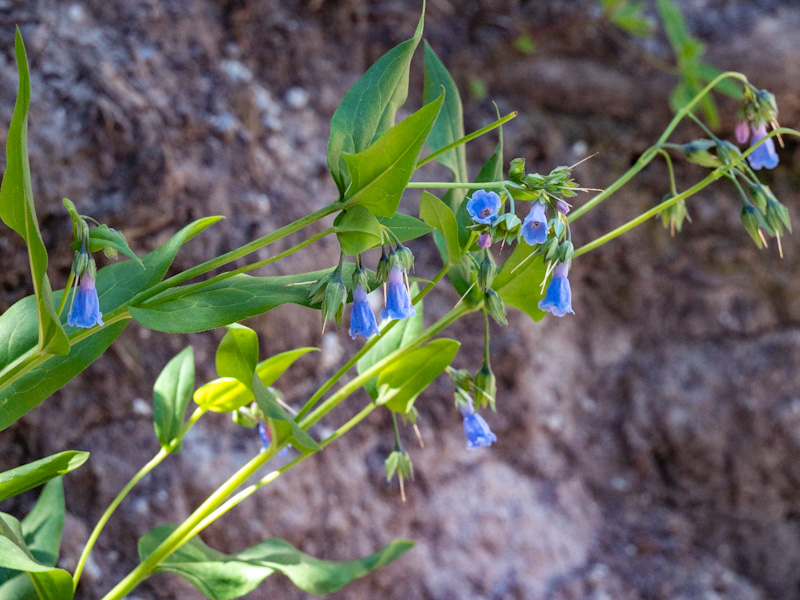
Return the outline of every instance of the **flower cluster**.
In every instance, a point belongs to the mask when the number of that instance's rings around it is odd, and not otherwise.
[[[763,168],[772,169],[778,165],[779,161],[773,138],[767,138],[767,124],[777,129],[777,107],[774,95],[765,90],[758,90],[747,84],[744,91],[743,102],[738,115],[738,122],[735,129],[735,138],[739,144],[746,144],[749,138],[750,146],[754,148],[747,158],[753,170],[759,170]]]

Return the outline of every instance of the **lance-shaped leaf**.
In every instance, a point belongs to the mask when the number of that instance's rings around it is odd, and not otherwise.
[[[462,254],[459,239],[458,227],[455,216],[449,207],[435,196],[427,191],[423,191],[420,204],[420,216],[424,222],[437,230],[435,239],[445,264],[460,264]]]
[[[153,389],[153,406],[154,426],[157,437],[162,447],[176,453],[180,448],[180,444],[170,448],[173,442],[177,440],[183,428],[186,410],[191,399],[195,383],[195,367],[193,350],[192,346],[188,346],[169,361],[156,380]]]
[[[546,270],[540,255],[530,256],[536,248],[520,242],[506,260],[496,276],[492,286],[506,305],[516,308],[527,314],[536,322],[544,318],[545,312],[538,308],[538,303],[542,296],[541,285]]]
[[[444,98],[443,93],[439,97],[393,127],[366,149],[356,154],[345,154],[344,158],[352,180],[345,193],[344,206],[358,204],[367,208],[376,216],[391,217],[396,211],[403,193],[412,176],[417,159],[432,126],[441,108]]]
[[[23,238],[27,246],[36,301],[38,330],[38,348],[41,352],[62,355],[67,354],[70,350],[68,338],[56,314],[51,285],[47,275],[48,257],[40,232],[35,210],[28,153],[27,127],[31,93],[27,57],[21,35],[17,28],[15,40],[15,48],[19,77],[19,88],[6,146],[7,166],[0,188],[0,218]]]
[[[414,542],[406,540],[395,540],[376,553],[359,560],[344,562],[323,561],[303,553],[284,540],[275,538],[269,539],[239,553],[226,555],[211,548],[196,537],[190,540],[161,563],[157,571],[175,573],[184,577],[207,597],[213,600],[234,600],[257,588],[264,579],[277,572],[287,576],[295,586],[308,593],[315,594],[328,594],[339,590],[350,582],[392,562],[414,546]],[[139,556],[143,560],[176,529],[176,525],[164,525],[153,530],[139,540]]]
[[[451,144],[464,137],[463,113],[462,104],[458,89],[452,77],[444,65],[426,41],[424,45],[424,102],[430,102],[441,93],[442,87],[445,92],[445,98],[441,111],[428,136],[428,147],[431,152],[435,152]],[[453,175],[454,181],[464,182],[468,181],[465,145],[461,144],[436,158],[438,162],[450,169]],[[464,190],[456,189],[448,191],[445,197],[446,203],[455,213],[464,197]]]
[[[321,450],[321,446],[302,429],[285,411],[280,405],[273,394],[256,374],[253,378],[253,390],[257,404],[265,416],[273,420],[278,436],[278,441],[287,441],[301,452],[310,452]]]
[[[4,513],[0,513],[0,568],[28,573],[33,586],[41,600],[71,600],[73,596],[73,579],[66,571],[42,563],[35,559],[26,545],[21,525],[15,518]]]
[[[89,248],[91,252],[96,252],[108,248],[126,255],[139,263],[143,267],[143,263],[130,248],[124,235],[120,232],[110,228],[106,224],[102,224],[89,230]],[[71,249],[78,251],[82,243],[76,240],[71,245]]]
[[[206,384],[197,390],[194,395],[194,401],[202,408],[215,412],[232,412],[253,401],[254,397],[252,390],[234,378],[220,378]],[[262,362],[256,367],[256,372],[265,386],[270,386],[299,358],[309,352],[319,350],[313,347],[305,347],[277,354]]]
[[[411,409],[418,395],[434,381],[451,363],[458,351],[461,343],[450,339],[437,339],[424,346],[404,354],[381,371],[377,380],[378,394],[377,402],[398,413],[405,414]]]
[[[95,329],[89,337],[73,345],[71,352],[66,357],[51,357],[11,384],[0,390],[0,430],[4,429],[64,385],[100,356],[127,326],[127,320]],[[182,244],[188,241],[222,217],[207,217],[184,227],[165,244],[143,257],[144,269],[133,260],[109,265],[98,272],[97,287],[101,309],[105,315],[127,303],[136,295],[161,281]],[[27,297],[15,304],[0,317],[0,368],[9,365],[34,349],[36,344],[35,298]],[[61,292],[56,292],[55,298],[60,300]],[[61,317],[66,321],[66,313]]]
[[[383,226],[388,227],[399,240],[403,242],[410,240],[415,239],[433,231],[433,228],[417,218],[401,213],[396,213],[391,217],[379,217],[378,220]]]
[[[385,54],[349,89],[333,116],[327,154],[328,165],[342,198],[352,179],[344,160],[344,154],[355,154],[364,150],[394,125],[397,110],[405,103],[408,92],[409,67],[414,52],[421,38],[424,24],[425,2],[423,2],[423,10],[413,38],[400,44]]]
[[[0,501],[4,500],[41,485],[56,477],[67,473],[81,466],[89,457],[89,452],[71,451],[65,451],[21,466],[11,470],[0,473]]]

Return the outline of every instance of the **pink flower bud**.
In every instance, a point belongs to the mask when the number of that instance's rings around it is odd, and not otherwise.
[[[735,127],[735,136],[736,140],[739,144],[743,144],[747,142],[750,134],[748,123],[746,121],[742,121],[737,123]]]
[[[492,240],[490,234],[485,232],[480,235],[477,244],[480,248],[484,249],[489,248],[492,244]]]

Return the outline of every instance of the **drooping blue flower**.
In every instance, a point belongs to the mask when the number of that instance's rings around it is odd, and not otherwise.
[[[546,242],[548,231],[548,226],[545,211],[545,205],[539,202],[534,202],[528,214],[524,220],[521,229],[521,234],[523,238],[528,245],[540,244]]]
[[[474,222],[487,225],[491,225],[498,217],[498,212],[501,206],[501,201],[499,197],[495,192],[483,190],[478,190],[473,193],[471,198],[467,203],[467,210]]]
[[[367,293],[359,283],[353,293],[353,303],[351,311],[349,334],[353,340],[358,334],[366,338],[379,332],[375,317],[371,308],[367,300]]]
[[[569,268],[565,263],[560,263],[555,267],[554,272],[543,299],[539,302],[538,306],[541,310],[549,312],[555,316],[562,317],[567,314],[574,314],[572,307],[571,288],[567,277]]]
[[[487,422],[479,414],[475,412],[471,400],[469,404],[459,406],[463,419],[463,427],[467,439],[466,446],[468,450],[474,450],[486,446],[490,446],[493,442],[498,441],[496,435],[491,431]]]
[[[102,314],[99,309],[99,301],[94,281],[88,272],[83,274],[73,300],[73,305],[68,317],[68,324],[75,327],[84,328],[90,328],[96,325],[104,325],[102,318]]]
[[[779,162],[779,158],[775,148],[774,140],[770,137],[752,151],[748,158],[751,167],[755,170],[759,170],[762,168],[772,169],[777,166]],[[760,123],[758,127],[751,127],[752,134],[751,139],[751,148],[767,136],[766,123]]]
[[[395,265],[390,273],[386,298],[386,305],[380,314],[381,318],[386,319],[403,319],[416,315],[416,311],[410,301],[409,292],[404,280],[402,271]]]

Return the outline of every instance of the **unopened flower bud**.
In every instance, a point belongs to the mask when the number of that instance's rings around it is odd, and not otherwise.
[[[406,247],[399,243],[396,252],[397,259],[403,270],[407,273],[413,270],[414,262],[414,257],[412,252]]]
[[[494,318],[496,322],[503,326],[507,326],[507,320],[506,320],[504,303],[498,294],[492,289],[488,289],[485,293],[485,302],[490,315]]]
[[[736,141],[740,144],[746,144],[749,138],[750,132],[749,125],[747,121],[739,121],[735,127],[735,137]]]
[[[488,252],[487,252],[484,259],[481,263],[478,273],[478,282],[480,289],[484,291],[490,288],[494,280],[497,270],[495,264]]]
[[[492,240],[491,235],[487,232],[483,232],[485,233],[480,234],[477,244],[479,248],[485,249],[489,248],[492,244]]]
[[[496,385],[496,379],[489,365],[485,360],[481,369],[476,374],[474,379],[475,389],[475,401],[480,407],[484,407],[488,404],[495,411]]]
[[[378,262],[376,270],[376,281],[378,285],[382,285],[384,283],[388,281],[389,274],[390,270],[390,262],[384,250],[382,254]]]
[[[763,247],[763,242],[759,233],[759,230],[761,222],[758,211],[753,205],[747,202],[743,206],[741,214],[741,220],[745,228],[759,249]]]
[[[571,209],[571,205],[564,200],[560,198],[556,203],[555,207],[557,211],[565,215],[569,213]]]

